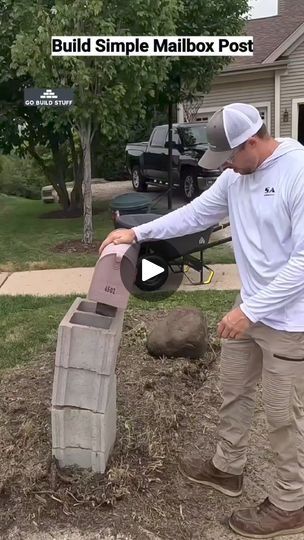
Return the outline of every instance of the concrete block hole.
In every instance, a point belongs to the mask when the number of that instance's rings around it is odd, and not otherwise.
[[[73,324],[101,329],[109,329],[112,323],[113,319],[114,318],[101,315],[94,313],[87,313],[76,311],[71,318],[70,321]]]

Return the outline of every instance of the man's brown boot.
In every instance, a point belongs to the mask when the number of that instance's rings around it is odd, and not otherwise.
[[[304,508],[293,511],[284,511],[274,505],[266,498],[259,506],[235,511],[230,518],[229,523],[232,530],[238,534],[249,538],[260,539],[267,539],[287,535],[287,536],[304,532]]]
[[[235,475],[223,472],[219,470],[213,465],[212,460],[204,461],[199,457],[193,457],[186,457],[179,461],[179,470],[184,476],[190,480],[212,488],[224,494],[232,497],[236,497],[242,495],[243,475]]]

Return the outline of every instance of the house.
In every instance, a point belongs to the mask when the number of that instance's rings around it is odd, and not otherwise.
[[[269,130],[273,136],[292,137],[299,140],[304,144],[304,0],[278,0],[278,15],[270,17],[247,21],[244,35],[253,36],[254,42],[254,53],[252,57],[236,57],[215,79],[212,85],[210,93],[202,98],[201,106],[196,114],[196,121],[208,121],[214,112],[220,107],[233,102],[244,102],[249,103],[257,107]]]

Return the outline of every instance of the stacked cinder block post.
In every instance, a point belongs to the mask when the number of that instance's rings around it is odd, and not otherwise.
[[[111,316],[96,314],[96,302],[77,298],[59,326],[55,365],[52,405],[52,423],[53,453],[61,466],[76,465],[103,473],[110,452],[115,441],[116,431],[116,377],[115,373],[116,359],[121,336],[124,311],[114,308]]]
[[[116,376],[115,371],[117,355],[120,343],[125,308],[127,304],[129,293],[121,283],[119,265],[117,265],[117,248],[109,248],[97,263],[87,300],[77,298],[61,322],[58,331],[52,402],[52,452],[61,467],[75,465],[81,468],[87,468],[103,473],[116,437]],[[135,270],[138,250],[134,249],[132,261],[126,261],[126,265],[131,264],[127,271]],[[114,255],[114,266],[112,258],[105,255]]]

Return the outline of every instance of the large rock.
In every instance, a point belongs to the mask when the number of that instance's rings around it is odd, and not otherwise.
[[[199,309],[186,308],[184,309],[177,309],[170,312],[170,314],[156,324],[147,339],[147,346],[149,353],[154,356],[181,357],[196,358],[201,357],[205,354],[208,344],[208,330],[206,318]]]

